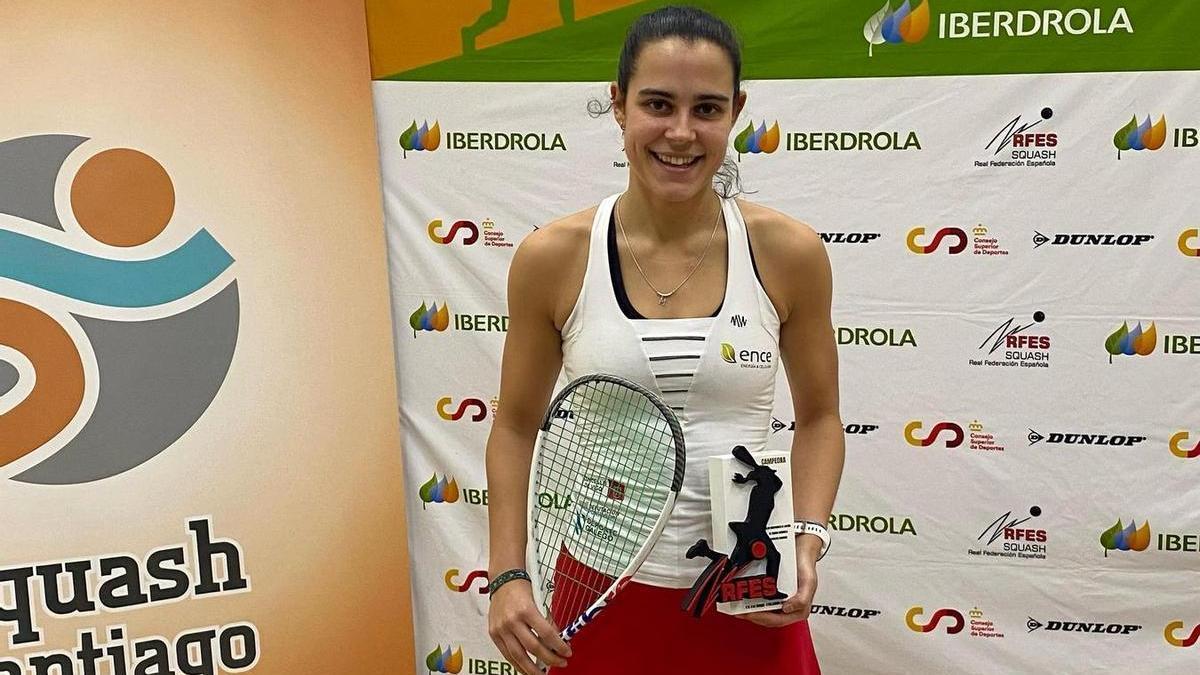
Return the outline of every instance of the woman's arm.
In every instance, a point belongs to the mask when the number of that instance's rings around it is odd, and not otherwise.
[[[561,340],[558,323],[563,314],[564,293],[583,276],[579,268],[578,231],[565,222],[561,227],[539,229],[525,239],[517,250],[509,270],[508,291],[509,322],[501,366],[500,403],[486,447],[486,465],[489,500],[489,575],[492,580],[507,570],[525,567],[527,494],[533,445],[562,363]],[[502,585],[491,597],[489,613],[489,634],[506,659],[522,672],[531,675],[538,672],[527,651],[548,665],[563,666],[570,651],[554,626],[541,613],[534,602],[529,581],[515,580]],[[583,261],[586,265],[586,236]]]
[[[828,257],[819,236],[807,225],[768,209],[749,205],[747,221],[755,223],[752,239],[763,283],[780,316],[780,350],[793,402],[795,421],[792,448],[792,483],[794,518],[827,524],[836,497],[844,461],[844,441],[839,409],[837,350],[831,318],[832,278]],[[822,541],[811,534],[797,538],[798,591],[783,605],[783,614],[757,613],[744,616],[765,625],[785,625],[808,617],[817,583],[816,563]]]

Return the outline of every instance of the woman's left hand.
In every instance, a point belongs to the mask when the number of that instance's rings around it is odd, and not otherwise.
[[[737,617],[765,627],[783,627],[807,619],[810,613],[812,602],[817,586],[816,560],[819,555],[821,541],[812,535],[799,537],[796,542],[797,564],[797,591],[786,600],[780,610],[754,612],[738,615]]]

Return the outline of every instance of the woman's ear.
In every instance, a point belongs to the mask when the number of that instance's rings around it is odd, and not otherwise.
[[[626,125],[625,108],[625,102],[624,97],[618,88],[617,84],[614,82],[610,84],[610,97],[614,118],[621,129],[624,130]]]

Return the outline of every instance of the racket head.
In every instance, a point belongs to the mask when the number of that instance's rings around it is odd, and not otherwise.
[[[563,388],[550,403],[540,429],[531,464],[528,501],[527,564],[537,605],[560,629],[563,639],[569,639],[596,615],[639,568],[665,526],[683,482],[686,455],[682,429],[674,412],[649,389],[618,376],[597,373],[576,379]]]

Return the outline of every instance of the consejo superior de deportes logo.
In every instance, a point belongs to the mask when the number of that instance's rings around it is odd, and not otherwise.
[[[142,464],[170,447],[195,424],[214,400],[229,371],[239,332],[239,291],[230,269],[235,260],[206,229],[172,220],[176,202],[173,180],[155,159],[139,151],[120,147],[87,153],[87,137],[57,134],[21,137],[0,142],[0,212],[12,218],[0,222],[0,276],[37,291],[19,300],[0,297],[0,475],[25,483],[63,485],[84,483],[114,476]],[[190,239],[170,252],[133,258],[94,252],[152,245],[168,227],[195,229]],[[55,184],[75,153],[89,154],[69,181],[65,198],[56,200]],[[55,202],[69,205],[70,213],[60,213]]]

